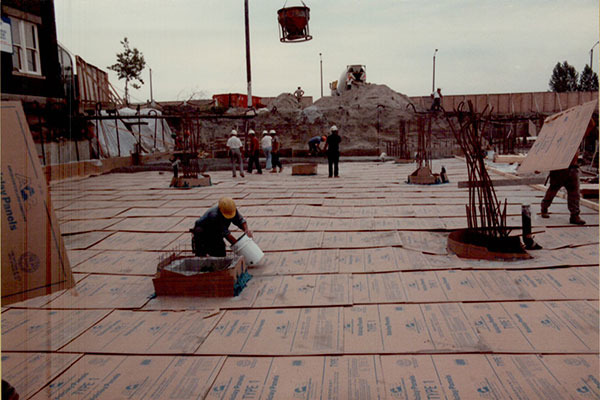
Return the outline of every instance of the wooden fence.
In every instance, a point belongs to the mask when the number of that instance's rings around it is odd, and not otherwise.
[[[466,102],[471,99],[477,111],[482,111],[488,103],[493,109],[493,114],[530,114],[534,113],[543,114],[553,114],[584,103],[590,101],[598,99],[598,91],[593,92],[567,92],[563,93],[549,92],[512,93],[494,94],[481,94],[451,95],[443,96],[442,103],[442,107],[447,111],[451,111],[457,108],[461,102]],[[432,103],[430,96],[421,96],[419,97],[410,97],[411,101],[416,105],[429,109]]]

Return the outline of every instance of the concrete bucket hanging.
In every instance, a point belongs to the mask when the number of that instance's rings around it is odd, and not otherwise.
[[[279,35],[281,42],[301,42],[311,40],[312,36],[310,35],[308,22],[310,18],[310,9],[302,2],[302,6],[284,7],[278,10]]]

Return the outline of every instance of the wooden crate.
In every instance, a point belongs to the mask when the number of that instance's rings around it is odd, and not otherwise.
[[[317,173],[317,168],[318,164],[314,163],[308,163],[306,164],[296,164],[292,166],[292,175],[316,175]]]
[[[234,297],[234,285],[247,270],[243,257],[238,256],[234,258],[228,257],[223,258],[215,257],[179,257],[174,259],[166,266],[159,265],[153,281],[156,295],[190,296],[205,297]],[[214,268],[214,270],[204,272],[208,268]]]

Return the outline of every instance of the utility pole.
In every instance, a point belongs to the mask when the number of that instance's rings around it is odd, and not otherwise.
[[[436,54],[438,51],[438,49],[435,49],[433,56],[433,71],[432,88],[432,93],[436,92],[435,91],[435,68]]]
[[[245,30],[246,58],[247,80],[247,95],[248,97],[247,102],[247,106],[249,109],[252,108],[252,93],[251,72],[250,49],[249,21],[248,0],[244,0],[245,12]]]
[[[319,53],[320,61],[320,75],[321,93],[321,99],[323,96],[323,75],[322,58],[322,53]]]

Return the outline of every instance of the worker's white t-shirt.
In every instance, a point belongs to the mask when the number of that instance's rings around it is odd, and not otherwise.
[[[272,146],[272,137],[269,135],[265,135],[261,140],[261,147],[264,149],[271,148]]]
[[[235,136],[231,136],[228,140],[226,144],[230,149],[238,149],[242,147],[242,144],[239,138]]]

